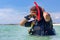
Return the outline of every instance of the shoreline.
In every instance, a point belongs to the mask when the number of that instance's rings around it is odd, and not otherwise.
[[[20,25],[18,24],[0,24],[1,25]],[[60,24],[52,24],[55,25],[60,25]]]

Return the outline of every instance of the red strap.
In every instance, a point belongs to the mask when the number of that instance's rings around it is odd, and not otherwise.
[[[38,12],[37,18],[39,22],[41,17],[40,16],[40,11],[37,3],[35,1],[34,3],[36,6],[36,8]]]

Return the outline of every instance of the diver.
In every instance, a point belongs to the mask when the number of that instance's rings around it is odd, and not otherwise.
[[[53,24],[50,14],[45,11],[42,7],[38,6],[40,11],[40,17],[38,16],[38,12],[36,8],[36,6],[32,6],[34,7],[31,7],[30,12],[30,14],[24,17],[24,18],[20,23],[21,26],[30,27],[32,28],[27,32],[31,35],[38,35],[42,36],[49,35],[55,35],[55,31],[53,27]],[[32,17],[34,20],[30,21],[29,21]],[[39,22],[38,20],[37,16],[38,17],[40,18]]]

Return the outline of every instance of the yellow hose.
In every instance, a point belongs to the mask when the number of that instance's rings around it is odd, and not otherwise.
[[[35,26],[34,25],[33,21],[31,24],[31,27]]]

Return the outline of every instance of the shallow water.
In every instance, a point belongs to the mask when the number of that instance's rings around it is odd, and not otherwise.
[[[0,40],[60,40],[60,26],[54,26],[54,27],[56,31],[56,35],[54,36],[33,36],[29,35],[27,30],[30,28],[22,27],[19,25],[0,25]]]

